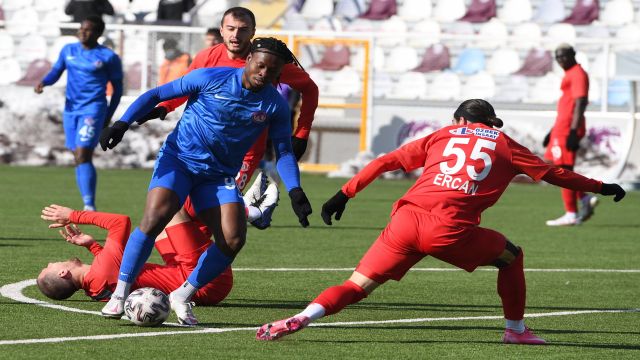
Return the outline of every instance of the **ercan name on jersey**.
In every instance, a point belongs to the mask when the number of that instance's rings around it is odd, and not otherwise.
[[[461,127],[455,129],[449,130],[450,133],[456,135],[472,135],[484,138],[488,138],[493,140],[497,139],[500,134],[499,130],[492,129],[480,128],[470,129],[466,127]]]
[[[450,175],[440,173],[434,176],[433,184],[443,187],[464,192],[466,194],[471,195],[475,195],[480,185],[470,180],[464,180],[460,178],[454,177]]]

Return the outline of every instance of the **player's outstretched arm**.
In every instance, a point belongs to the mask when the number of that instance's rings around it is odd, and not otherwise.
[[[67,225],[62,229],[59,232],[63,239],[72,244],[88,248],[96,243],[93,237],[89,235],[82,232],[75,224],[70,224],[72,225]]]
[[[71,223],[70,216],[74,210],[70,208],[54,204],[50,204],[52,205],[47,206],[42,210],[41,217],[44,220],[52,222],[48,227],[51,228],[59,228],[67,226]]]
[[[279,174],[288,191],[291,202],[292,209],[298,218],[300,223],[304,227],[309,226],[308,216],[312,214],[312,208],[309,201],[301,187],[299,169],[295,158],[292,152],[291,143],[288,135],[285,137],[278,137],[272,138],[273,144],[276,154],[277,159],[276,166]]]
[[[552,167],[541,179],[551,184],[573,190],[598,193],[607,196],[614,196],[614,201],[617,202],[623,199],[626,194],[625,190],[620,185],[613,183],[602,183],[599,181],[585,177],[579,174],[569,170],[557,167]]]

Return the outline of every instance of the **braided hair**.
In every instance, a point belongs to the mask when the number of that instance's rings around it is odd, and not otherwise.
[[[299,67],[304,70],[295,55],[290,51],[285,43],[275,38],[271,37],[259,37],[261,38],[256,38],[252,41],[250,53],[263,52],[272,54],[278,57],[283,60],[285,64],[289,63],[293,63]]]
[[[503,121],[496,116],[493,106],[488,102],[482,99],[470,99],[461,103],[453,115],[456,120],[462,117],[468,121],[474,123],[482,123],[490,127],[501,128],[503,125]]]

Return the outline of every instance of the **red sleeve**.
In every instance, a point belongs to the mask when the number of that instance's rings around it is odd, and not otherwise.
[[[527,148],[521,145],[509,137],[506,137],[511,154],[511,160],[514,167],[521,173],[525,174],[530,177],[535,181],[540,181],[551,168],[552,166],[546,163]]]
[[[212,48],[208,48],[199,52],[189,66],[187,70],[184,75],[195,69],[201,68],[205,67],[207,58]],[[183,104],[188,100],[188,96],[171,99],[160,103],[156,106],[161,106],[167,109],[167,113],[171,112]]]
[[[73,211],[70,216],[70,222],[78,224],[89,224],[98,226],[108,231],[105,247],[113,247],[121,249],[123,251],[131,230],[131,222],[129,217],[124,215],[98,212],[92,211]]]
[[[308,139],[316,110],[318,105],[319,91],[317,86],[314,81],[310,78],[309,74],[294,64],[286,64],[281,73],[280,82],[288,85],[301,94],[302,100],[298,123],[293,135],[299,138]]]
[[[571,97],[575,99],[589,96],[588,95],[588,90],[589,86],[588,77],[585,71],[580,68],[579,71],[576,71],[572,79],[571,84]]]
[[[603,182],[588,178],[569,170],[554,166],[545,174],[542,180],[554,185],[573,190],[578,191],[598,193],[601,191],[602,183]]]
[[[96,256],[101,252],[103,248],[99,243],[95,242],[88,247],[86,248],[95,256]]]

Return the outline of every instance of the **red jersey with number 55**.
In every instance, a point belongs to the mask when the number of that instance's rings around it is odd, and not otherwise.
[[[424,167],[423,174],[407,192],[394,206],[394,211],[404,204],[411,203],[439,217],[445,222],[463,226],[479,224],[481,213],[497,201],[514,176],[523,173],[537,181],[541,179],[550,168],[545,162],[502,132],[480,123],[472,123],[461,126],[449,126],[439,130],[426,137],[407,144],[389,154],[396,157],[406,172]]]

